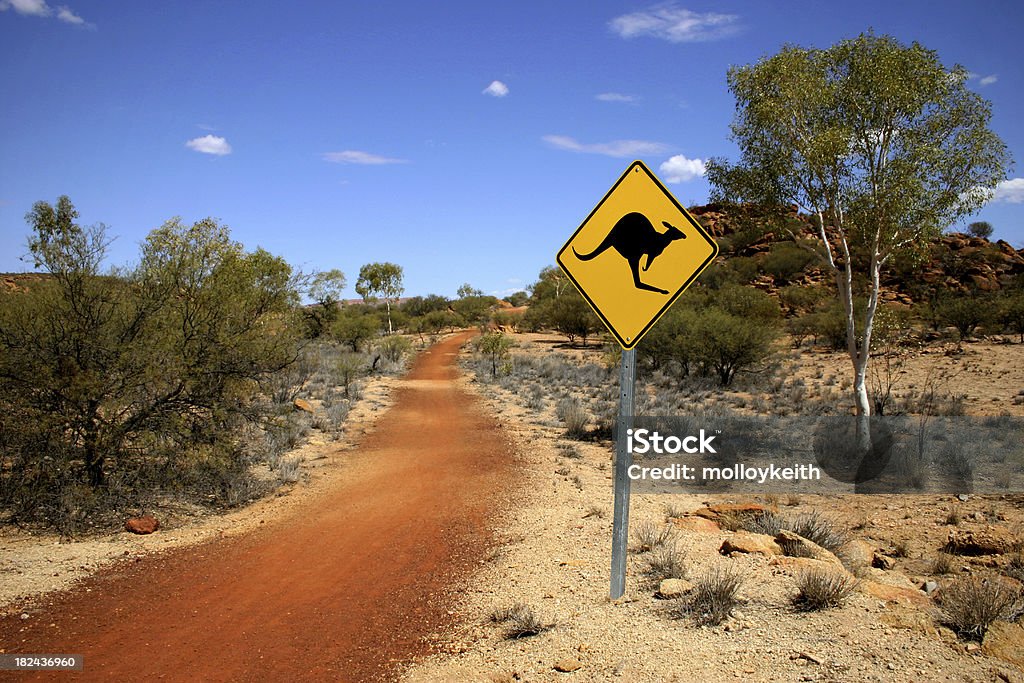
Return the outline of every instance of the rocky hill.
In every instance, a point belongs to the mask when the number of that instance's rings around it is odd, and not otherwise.
[[[812,256],[794,244],[791,236],[816,241],[817,235],[808,216],[799,212],[795,206],[781,209],[751,205],[734,206],[710,204],[690,208],[689,212],[708,230],[720,245],[723,262],[749,276],[749,281],[759,288],[773,293],[785,285],[822,285],[830,283],[831,278]],[[933,240],[926,248],[918,261],[896,260],[882,274],[882,301],[912,304],[942,290],[955,293],[989,293],[1019,285],[1024,279],[1024,249],[1016,249],[1004,240],[994,241],[958,233],[946,233]]]

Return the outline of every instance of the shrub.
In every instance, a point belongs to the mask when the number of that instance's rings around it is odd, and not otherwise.
[[[506,335],[500,332],[489,332],[482,335],[476,340],[475,345],[477,351],[485,356],[490,360],[491,370],[491,377],[497,377],[499,368],[499,362],[507,358],[513,345],[513,340]]]
[[[229,230],[210,218],[188,226],[174,218],[150,233],[142,245],[138,265],[106,275],[100,272],[108,243],[101,227],[84,228],[73,222],[78,214],[67,197],[59,198],[56,208],[39,201],[28,216],[36,234],[28,243],[36,264],[50,276],[27,291],[2,294],[0,305],[0,449],[6,461],[0,471],[0,502],[16,521],[59,525],[66,492],[89,490],[89,510],[141,502],[148,492],[164,487],[191,495],[216,478],[215,473],[194,479],[178,476],[201,460],[208,469],[232,478],[249,463],[241,439],[248,425],[265,419],[268,407],[258,392],[298,357],[297,282],[286,262],[261,250],[247,252],[230,238]],[[119,495],[112,497],[111,482],[130,482]]]
[[[694,589],[688,597],[680,601],[678,611],[679,617],[690,617],[699,625],[718,625],[731,615],[732,611],[739,603],[738,593],[743,583],[743,575],[734,565],[718,565],[702,573],[694,583]]]
[[[761,264],[763,271],[773,276],[777,283],[788,283],[799,277],[809,265],[818,259],[815,255],[792,242],[781,242],[773,245]]]
[[[664,545],[672,538],[673,532],[673,527],[658,525],[648,521],[640,523],[634,531],[634,550],[638,553],[646,553]]]
[[[567,398],[560,401],[556,406],[556,416],[566,425],[566,436],[575,439],[581,439],[585,437],[587,433],[586,429],[589,422],[589,417],[581,402],[575,398]]]
[[[686,553],[679,550],[675,542],[666,542],[653,549],[647,558],[648,566],[645,573],[653,582],[657,583],[663,580],[675,578],[680,579],[685,578],[686,572]]]
[[[941,619],[962,637],[980,641],[994,621],[1010,616],[1019,605],[1021,597],[1020,590],[999,577],[966,576],[953,582],[943,588],[941,594]]]
[[[980,297],[962,296],[945,298],[938,303],[936,313],[939,319],[943,324],[956,328],[961,342],[970,338],[978,327],[992,319],[992,306]]]
[[[813,611],[841,606],[858,586],[858,581],[852,576],[841,571],[814,568],[800,573],[797,578],[798,595],[793,600],[798,609],[805,611]]]
[[[513,640],[537,635],[554,627],[554,624],[546,624],[538,616],[531,607],[522,602],[518,602],[512,606],[495,610],[489,617],[490,621],[507,625],[504,635],[506,639]]]
[[[812,511],[797,516],[788,522],[787,528],[791,531],[829,551],[835,552],[849,541],[849,532],[834,520],[816,511]]]
[[[392,363],[398,363],[412,348],[412,343],[408,338],[397,335],[391,335],[381,340],[379,344],[379,348],[382,355],[386,360]]]

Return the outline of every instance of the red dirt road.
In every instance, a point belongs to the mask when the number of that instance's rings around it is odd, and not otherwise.
[[[394,679],[402,664],[430,651],[429,637],[452,620],[447,614],[453,589],[487,550],[491,536],[488,521],[510,487],[515,470],[513,448],[495,422],[478,411],[471,396],[456,386],[455,355],[468,334],[447,339],[423,354],[395,395],[395,403],[358,449],[351,472],[307,507],[246,536],[157,555],[93,578],[71,592],[56,597],[25,623],[12,617],[0,621],[0,648],[9,653],[84,653],[85,672],[48,674],[51,679],[103,681],[373,681]],[[24,681],[33,674],[5,672],[1,678]]]

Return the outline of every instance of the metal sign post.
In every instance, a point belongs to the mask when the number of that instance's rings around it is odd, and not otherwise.
[[[616,600],[624,594],[627,553],[630,481],[628,474],[632,458],[627,449],[627,433],[634,421],[635,345],[718,254],[718,247],[706,229],[686,211],[642,161],[633,162],[558,252],[556,262],[623,348],[620,381],[620,403],[617,427],[614,491],[614,512],[610,596]]]
[[[617,599],[624,594],[628,543],[630,480],[628,471],[632,463],[632,457],[627,447],[627,431],[632,428],[635,402],[635,384],[636,352],[635,347],[622,351],[620,378],[620,403],[617,421],[616,451],[615,455],[613,529],[610,590],[611,599]]]

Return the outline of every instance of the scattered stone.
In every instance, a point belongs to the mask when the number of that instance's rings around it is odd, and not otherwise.
[[[750,554],[757,554],[768,556],[783,555],[782,549],[770,536],[745,532],[735,532],[731,537],[724,540],[718,552],[723,555],[729,555],[733,553]]]
[[[967,530],[958,528],[951,528],[948,533],[947,542],[944,548],[945,552],[960,555],[998,555],[1013,552],[1019,540],[1008,530],[1000,527],[987,526],[983,528]]]
[[[315,412],[311,404],[307,400],[299,398],[295,398],[293,402],[294,407],[298,410],[306,412],[311,414]]]
[[[678,598],[689,593],[694,589],[694,585],[688,581],[676,578],[669,578],[661,581],[655,597],[659,599],[671,599]]]
[[[872,557],[871,566],[878,569],[885,570],[891,570],[895,565],[895,559],[882,554],[878,552],[874,552]]]
[[[969,499],[969,495],[967,494],[958,494],[957,499],[961,502],[967,502]]]
[[[1024,627],[1019,624],[1002,621],[996,621],[990,626],[985,635],[982,645],[982,653],[1001,659],[1024,669]]]
[[[566,658],[555,663],[553,667],[555,671],[566,673],[570,673],[578,670],[582,667],[582,663],[578,660],[573,658]]]
[[[140,517],[127,519],[124,524],[125,530],[133,534],[145,535],[153,533],[160,528],[160,524],[158,520],[150,515]]]
[[[811,541],[791,531],[783,529],[775,536],[775,543],[788,555],[809,558],[841,565],[841,561],[833,553]]]
[[[20,615],[20,619],[24,621],[24,620],[28,620],[30,618],[29,614],[25,613],[21,613]]]
[[[930,596],[939,589],[939,584],[934,581],[928,581],[924,583],[922,589],[926,595]]]

